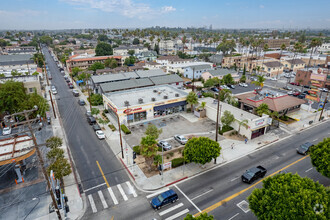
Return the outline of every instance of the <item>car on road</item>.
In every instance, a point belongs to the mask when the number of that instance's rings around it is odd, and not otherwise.
[[[101,139],[105,139],[105,135],[103,131],[99,130],[98,130],[95,132],[98,138]]]
[[[78,103],[80,106],[84,106],[86,104],[84,100],[83,99],[79,99],[78,102]]]
[[[328,89],[326,88],[320,88],[318,89],[322,92],[323,91],[324,92],[328,92]]]
[[[289,95],[293,95],[295,93],[292,91],[288,91],[287,94]]]
[[[176,135],[175,134],[174,139],[180,143],[180,144],[185,145],[187,142],[188,141],[187,138],[186,138],[182,135]]]
[[[101,128],[98,124],[94,124],[92,127],[94,131],[101,130]]]
[[[210,89],[214,92],[219,92],[219,89],[215,87],[214,87]]]
[[[51,89],[53,95],[56,95],[57,93],[56,87],[54,86],[52,86]]]
[[[252,168],[251,168],[244,173],[241,177],[243,182],[251,184],[249,183],[251,183],[257,179],[259,178],[263,178],[267,172],[266,168],[263,167],[259,165],[259,166]]]
[[[292,90],[292,88],[288,86],[284,86],[283,89],[288,90]]]
[[[278,80],[274,77],[272,78],[269,79],[273,81],[274,81]]]
[[[232,89],[235,89],[235,85],[228,84],[227,86]]]
[[[253,81],[257,81],[257,78],[253,77],[251,77],[250,80]]]
[[[159,141],[157,145],[160,147],[162,147],[165,151],[173,149],[172,148],[172,146],[166,141]]]
[[[229,87],[225,85],[221,85],[220,87],[221,89],[225,89],[230,90],[230,88]]]
[[[179,198],[177,194],[174,190],[171,189],[162,193],[156,197],[155,197],[150,201],[151,207],[155,209],[159,209],[168,204],[176,202]]]
[[[78,90],[74,89],[73,88],[72,92],[75,97],[79,97],[79,93]]]
[[[87,117],[91,117],[92,116],[91,111],[87,110],[85,114],[86,116]]]
[[[310,86],[306,85],[302,86],[305,88],[308,88],[309,90]]]
[[[292,85],[300,86],[300,84],[295,82],[290,82],[291,86]]]
[[[248,87],[248,84],[244,83],[239,83],[239,86],[244,87]]]
[[[11,128],[12,127],[5,127],[4,129],[3,127],[2,135],[10,135],[12,131]]]
[[[308,151],[309,153],[310,147],[311,147],[314,145],[309,142],[307,142],[301,145],[296,149],[298,154],[307,155]]]
[[[298,96],[301,94],[299,91],[295,91],[294,93],[293,91],[293,96],[297,97]]]
[[[95,124],[96,123],[96,119],[92,116],[88,117],[87,118],[87,122],[91,125]]]
[[[306,96],[306,94],[301,94],[297,96],[299,99],[304,99]]]

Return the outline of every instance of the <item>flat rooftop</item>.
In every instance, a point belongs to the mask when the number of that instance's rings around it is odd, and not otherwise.
[[[169,85],[162,85],[158,86],[153,86],[145,88],[141,88],[128,90],[109,93],[103,94],[109,99],[110,99],[117,108],[126,108],[125,101],[129,101],[129,107],[138,106],[146,104],[156,103],[163,102],[168,100],[181,98],[185,97],[189,94],[184,91]],[[144,99],[142,104],[139,103],[139,99]],[[155,98],[155,101],[152,101],[152,98]],[[163,98],[167,95],[167,99]]]

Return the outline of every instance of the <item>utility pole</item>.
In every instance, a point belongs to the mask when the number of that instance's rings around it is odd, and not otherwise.
[[[92,110],[92,106],[90,96],[90,91],[88,81],[88,73],[86,73],[86,82],[88,93],[88,99],[90,106],[89,104],[90,110],[91,112]]]
[[[40,162],[40,166],[41,166],[43,174],[46,180],[47,186],[50,191],[51,199],[52,197],[53,204],[59,220],[63,219],[62,218],[59,210],[57,204],[56,200],[53,193],[51,189],[51,184],[50,186],[49,178],[47,172],[45,168],[43,159],[37,144],[36,139],[34,135],[32,127],[30,123],[28,112],[32,112],[30,111],[26,111],[26,110],[23,112],[25,117],[28,122],[28,127],[30,131],[34,143],[34,147],[36,148],[37,155]]]
[[[121,129],[119,118],[118,112],[117,114],[118,127],[120,138],[120,142],[122,155],[122,159],[124,159],[123,146],[122,140]]]
[[[195,88],[194,83],[195,79],[194,81],[195,71],[195,67],[193,67],[193,75],[192,86],[192,90],[194,93],[194,86]]]
[[[329,89],[327,93],[326,94],[326,95],[323,105],[319,119],[320,122],[322,117],[322,116],[327,100],[328,95],[329,93]]]
[[[55,119],[56,119],[55,109],[54,106],[52,98],[52,95],[49,89],[49,93],[51,101],[53,112]]]
[[[49,85],[49,83],[48,76],[45,64],[45,61],[43,60],[44,67],[44,71],[46,76],[47,82],[48,87]]]
[[[222,105],[220,105],[220,95],[219,93],[218,96],[217,111],[216,126],[216,135],[215,139],[216,143],[218,141],[219,127],[219,119],[221,116],[221,109]],[[220,106],[220,111],[219,109]],[[218,92],[220,93],[220,91]]]

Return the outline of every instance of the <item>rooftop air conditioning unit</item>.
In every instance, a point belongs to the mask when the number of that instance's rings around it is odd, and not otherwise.
[[[143,103],[143,99],[141,98],[139,98],[138,101],[139,104],[142,104]]]
[[[157,90],[153,90],[154,93],[157,93]]]
[[[179,94],[177,93],[176,92],[175,97],[179,97]]]
[[[168,99],[168,96],[166,95],[162,98],[167,99]]]
[[[129,106],[129,104],[130,106],[129,101],[126,101],[124,102],[125,106]]]
[[[152,101],[156,101],[156,98],[152,97],[151,100]]]

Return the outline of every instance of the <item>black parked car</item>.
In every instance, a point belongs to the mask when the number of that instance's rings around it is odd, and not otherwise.
[[[258,166],[247,170],[246,171],[241,177],[243,182],[249,183],[249,184],[256,180],[256,179],[264,177],[267,171],[264,167],[260,166]]]
[[[94,124],[92,127],[94,131],[101,130],[100,126],[98,124]]]
[[[83,99],[79,99],[78,102],[79,105],[84,106],[86,104],[84,100]]]
[[[297,148],[297,152],[298,154],[307,155],[307,154],[309,151],[311,146],[312,146],[314,145],[309,142],[307,142],[301,145]]]
[[[95,118],[92,116],[91,117],[87,117],[87,122],[91,125],[95,124],[96,122]]]

